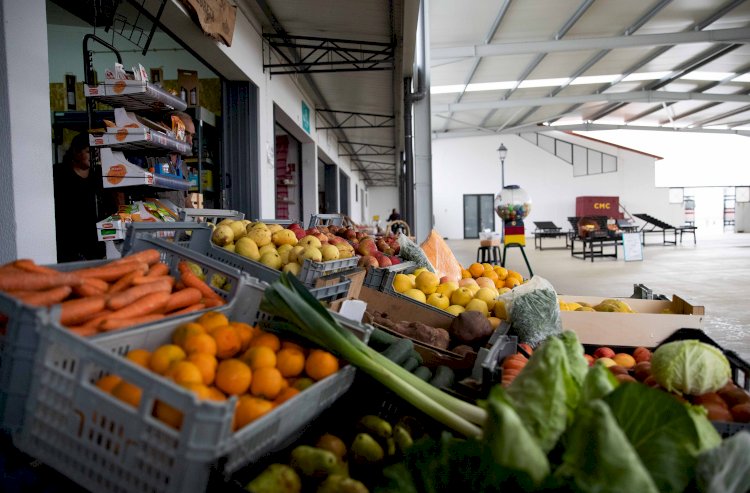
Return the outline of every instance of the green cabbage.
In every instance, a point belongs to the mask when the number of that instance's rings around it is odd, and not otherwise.
[[[715,347],[696,340],[684,340],[665,344],[656,349],[652,355],[651,366],[652,375],[659,384],[669,391],[675,391],[690,395],[700,395],[710,392],[715,392],[725,385],[731,377],[731,369],[728,361],[721,351]]]

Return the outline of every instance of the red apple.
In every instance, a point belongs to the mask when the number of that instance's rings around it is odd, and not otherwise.
[[[390,255],[389,258],[391,262],[392,265],[396,265],[401,263],[401,262],[400,258],[394,255]]]
[[[356,233],[354,230],[350,229],[349,229],[345,231],[344,237],[349,240],[353,240],[356,239]]]
[[[374,240],[371,238],[367,238],[360,241],[357,251],[360,255],[366,256],[375,254],[378,250]]]
[[[636,362],[641,362],[650,361],[652,355],[650,350],[644,347],[637,347],[632,354]]]
[[[604,358],[613,358],[616,354],[611,348],[607,347],[600,347],[595,350],[595,351],[593,355],[595,359]]]
[[[367,268],[374,267],[376,268],[379,267],[379,263],[375,257],[368,255],[366,255],[361,257],[358,263],[358,266]]]
[[[293,231],[298,241],[299,240],[300,240],[306,236],[307,236],[306,232],[304,229],[300,228],[298,229],[294,229]]]
[[[338,236],[331,236],[333,237],[329,237],[329,243],[335,245],[346,242],[347,241]]]
[[[383,256],[379,259],[379,266],[382,267],[388,267],[392,265],[392,263],[389,257],[385,255],[381,255]]]
[[[587,361],[589,366],[593,366],[595,361],[595,358],[592,356],[588,354],[584,354],[584,357]]]
[[[309,227],[306,231],[307,235],[314,235],[321,232],[316,228],[314,227],[310,228]]]

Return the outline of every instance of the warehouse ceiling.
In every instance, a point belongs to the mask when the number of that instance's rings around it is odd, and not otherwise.
[[[397,186],[397,165],[403,137],[402,94],[402,78],[409,73],[413,58],[413,40],[403,40],[403,32],[409,33],[409,38],[414,38],[416,30],[416,9],[418,2],[411,0],[361,0],[345,2],[325,0],[238,0],[239,7],[261,21],[264,38],[264,64],[273,77],[295,77],[314,101],[316,129],[320,132],[331,132],[338,140],[338,156],[349,158],[368,186]]]
[[[633,129],[732,133],[750,135],[750,2],[743,0],[478,0],[463,3],[450,0],[430,0],[430,29],[432,132],[435,138],[537,131],[549,126],[559,130]]]

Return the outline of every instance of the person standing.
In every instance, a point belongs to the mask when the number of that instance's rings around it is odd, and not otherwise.
[[[388,219],[389,222],[398,220],[402,219],[400,215],[395,208],[394,208]]]
[[[63,162],[53,166],[54,193],[57,249],[57,261],[62,262],[101,259],[105,257],[105,244],[97,240],[96,223],[103,214],[98,213],[102,208],[101,197],[102,177],[100,168],[92,168],[90,160],[88,134],[84,132],[75,136],[63,158]]]

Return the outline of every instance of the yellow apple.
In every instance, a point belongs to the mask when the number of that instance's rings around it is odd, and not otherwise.
[[[495,304],[493,308],[493,312],[496,317],[503,320],[507,320],[507,314],[504,301],[500,300],[496,300]]]
[[[462,305],[452,304],[445,309],[445,311],[455,316],[465,311],[465,309]]]
[[[414,288],[410,289],[409,289],[403,293],[404,295],[421,302],[426,304],[426,297],[425,293],[418,289]]]
[[[257,261],[260,259],[260,255],[258,247],[256,243],[249,237],[245,236],[245,237],[239,239],[235,245],[235,253],[252,260]]]
[[[316,248],[320,248],[321,244],[320,240],[315,236],[311,235],[308,235],[299,240],[298,244],[304,247],[312,246]]]
[[[403,293],[409,289],[411,289],[415,287],[414,283],[411,278],[407,275],[402,273],[399,273],[394,276],[393,285],[392,283],[393,288],[396,292]]]
[[[485,316],[489,314],[488,308],[486,303],[480,299],[474,298],[468,302],[465,306],[466,311],[477,311],[481,313]]]
[[[306,248],[300,245],[295,245],[297,246],[293,246],[291,250],[289,251],[288,260],[289,263],[296,262],[298,262],[298,258],[304,250]]]
[[[470,302],[473,297],[473,295],[469,289],[464,287],[460,287],[451,293],[450,300],[451,304],[460,306],[464,307]]]
[[[321,250],[322,260],[325,261],[337,260],[340,256],[340,251],[335,245],[327,244],[321,247],[320,252]]]
[[[259,252],[262,257],[265,253],[273,252],[277,252],[278,253],[274,244],[270,243],[260,247]]]
[[[436,292],[429,295],[426,300],[427,304],[428,304],[440,309],[446,309],[450,304],[449,298],[444,295]]]
[[[298,262],[301,266],[307,258],[315,262],[322,262],[322,256],[321,251],[319,248],[312,246],[308,246],[304,248],[301,254],[297,254],[297,264]]]
[[[428,269],[424,267],[420,267],[416,269],[411,273],[415,276],[415,278],[420,274],[425,271],[428,271]]]
[[[493,288],[481,287],[474,295],[474,299],[479,299],[485,302],[489,310],[492,310],[495,304],[495,299],[497,296],[497,291]]]
[[[302,268],[298,263],[294,262],[290,262],[283,266],[282,271],[285,272],[291,273],[296,276],[298,276],[301,271]]]
[[[271,268],[278,270],[281,268],[281,258],[276,251],[271,251],[261,255],[259,262]]]
[[[429,295],[435,292],[437,287],[439,284],[439,279],[437,275],[426,270],[417,275],[415,283],[415,287],[420,290],[427,295]]]
[[[446,296],[450,297],[451,293],[459,287],[457,281],[447,281],[442,283],[436,288],[436,292],[443,294]]]

